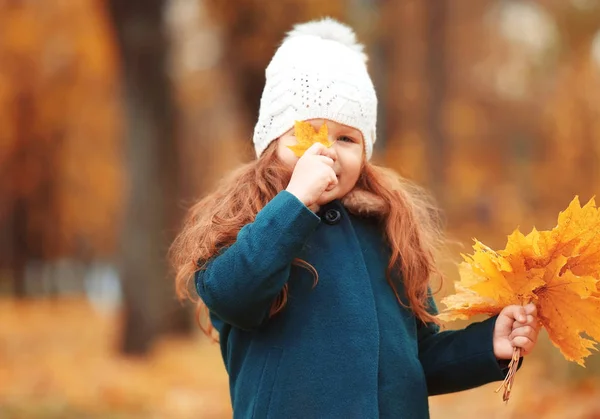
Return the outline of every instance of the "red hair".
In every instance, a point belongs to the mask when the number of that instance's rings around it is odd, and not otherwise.
[[[238,233],[243,226],[253,221],[257,213],[289,183],[292,171],[276,156],[276,148],[273,142],[260,158],[244,165],[222,181],[215,191],[203,198],[189,210],[182,229],[170,249],[172,264],[176,272],[175,282],[176,292],[181,300],[189,299],[197,302],[197,319],[204,332],[211,336],[212,328],[206,307],[194,293],[190,293],[192,279],[203,263],[209,260],[223,248],[235,242]],[[400,304],[404,305],[394,279],[394,273],[402,272],[406,299],[415,316],[423,322],[440,323],[428,310],[429,282],[433,275],[442,276],[435,263],[434,257],[438,246],[442,243],[441,229],[436,209],[426,193],[421,189],[390,170],[366,162],[354,190],[365,192],[382,202],[381,209],[374,215],[380,218],[391,253],[387,271],[388,281]],[[271,309],[272,316],[284,308],[287,301],[287,284],[273,303]],[[293,263],[312,271],[316,283],[319,274],[308,262],[297,259]],[[201,320],[207,321],[205,328]]]

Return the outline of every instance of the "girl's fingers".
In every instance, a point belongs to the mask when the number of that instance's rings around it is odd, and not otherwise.
[[[527,315],[531,315],[535,317],[537,314],[537,308],[534,303],[530,303],[525,306],[524,307],[525,311]]]
[[[533,316],[534,315],[527,315],[526,318],[526,322],[522,322],[516,321],[513,324],[513,330],[518,328],[521,327],[528,325],[538,329],[541,327],[541,323],[538,318]]]
[[[533,341],[527,337],[523,336],[518,336],[511,340],[513,347],[517,347],[522,349],[524,353],[524,355],[526,355],[530,352],[531,352],[535,345],[535,341]]]
[[[322,150],[327,148],[322,144],[320,143],[315,143],[309,147],[305,152],[304,155],[321,155],[325,152]]]
[[[524,355],[527,355],[535,346],[541,326],[541,324],[537,316],[537,307],[533,304],[529,304],[523,307],[518,306],[507,314],[509,317],[513,315],[514,321],[512,325],[512,331],[508,337],[513,347],[521,348]]]
[[[526,322],[526,314],[524,306],[515,305],[511,305],[504,308],[501,313],[511,319],[517,321],[524,323]]]
[[[330,191],[334,189],[338,184],[339,182],[336,176],[335,177],[335,173],[333,173],[331,180],[328,186],[325,190],[326,191]]]
[[[522,337],[526,338],[530,340],[535,343],[537,340],[539,329],[536,329],[531,326],[527,325],[516,329],[512,331],[512,332],[509,336],[509,340],[513,341],[515,339]]]
[[[315,157],[329,166],[332,167],[333,167],[334,163],[335,163],[333,159],[331,157],[323,155],[319,155],[319,156]]]
[[[329,147],[325,147],[322,143],[316,143],[309,147],[304,154],[308,154],[325,156],[333,160],[337,160],[337,154],[334,148]]]

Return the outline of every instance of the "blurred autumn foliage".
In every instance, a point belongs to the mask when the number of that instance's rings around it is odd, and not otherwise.
[[[101,4],[92,1],[47,3],[24,1],[2,1],[0,5],[0,146],[0,229],[7,234],[2,236],[0,258],[1,267],[14,267],[16,276],[20,276],[28,259],[50,260],[65,257],[85,258],[111,255],[115,248],[118,216],[123,200],[123,168],[121,160],[122,143],[120,133],[122,118],[117,96],[116,64],[107,20]]]
[[[600,4],[597,0],[334,0],[325,2],[317,0],[90,0],[68,1],[0,0],[0,294],[4,297],[0,309],[0,417],[228,417],[225,376],[216,349],[193,335],[190,309],[176,303],[165,256],[184,209],[215,184],[228,169],[253,157],[251,137],[267,64],[281,38],[293,23],[328,15],[350,23],[366,46],[380,103],[375,159],[431,188],[445,212],[450,235],[466,243],[475,236],[495,248],[504,246],[506,235],[514,229],[551,228],[558,212],[577,194],[585,201],[600,190]],[[599,359],[592,355],[587,370],[558,364],[544,367],[559,359],[544,343],[520,374],[520,384],[506,409],[488,389],[431,399],[433,417],[597,417]],[[445,265],[450,278],[456,275],[456,266]],[[470,405],[470,416],[459,416],[458,411]],[[124,358],[119,353],[146,355],[140,358]]]

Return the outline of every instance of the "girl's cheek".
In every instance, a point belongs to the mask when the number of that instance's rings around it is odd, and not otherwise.
[[[278,149],[278,158],[287,166],[292,169],[294,169],[298,161],[298,158],[294,155],[292,151],[288,149],[280,149],[282,148]]]
[[[293,154],[294,153],[290,151],[290,152],[288,155],[288,160],[287,162],[291,168],[295,168],[299,160],[299,158]]]

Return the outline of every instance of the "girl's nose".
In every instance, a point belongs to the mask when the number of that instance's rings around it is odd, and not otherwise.
[[[329,139],[330,144],[332,144],[329,148],[330,151],[331,149],[331,155],[330,157],[335,161],[333,162],[337,162],[338,156],[337,157],[337,152],[335,146],[335,141],[330,138]]]
[[[328,140],[331,145],[330,148],[332,150],[335,152],[335,148],[334,148],[337,139],[333,136],[329,135],[331,136],[328,136]],[[337,158],[337,152],[335,158],[336,160]]]

